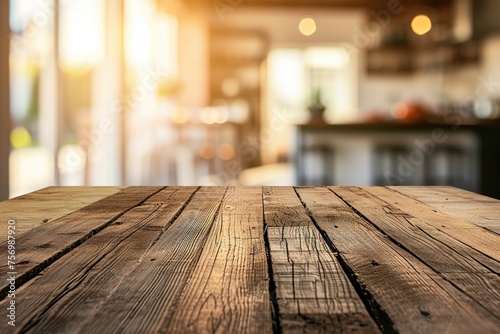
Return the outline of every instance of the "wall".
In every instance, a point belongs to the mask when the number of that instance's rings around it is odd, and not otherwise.
[[[473,20],[474,38],[484,38],[491,35],[500,30],[500,20],[498,19],[498,15],[500,11],[500,1],[496,0],[471,0],[473,3]]]
[[[181,80],[180,84],[181,88],[179,99],[180,104],[189,108],[200,108],[208,105],[209,101],[209,23],[208,9],[203,6],[193,6],[181,12],[179,18],[179,73]]]
[[[362,27],[366,20],[364,11],[352,9],[334,9],[316,8],[312,9],[298,8],[259,8],[247,7],[243,4],[220,16],[216,12],[212,12],[212,24],[237,29],[257,30],[266,33],[269,44],[269,50],[280,48],[301,48],[309,46],[337,46],[343,43],[353,43],[357,35],[356,28]],[[261,120],[261,159],[264,165],[278,161],[278,157],[290,152],[290,148],[293,144],[293,127],[283,127],[280,122],[284,117],[294,122],[294,114],[303,114],[303,110],[281,110],[279,114],[267,108],[268,101],[263,101]],[[301,34],[298,28],[300,21],[306,16],[313,16],[318,30],[312,36],[305,36]],[[354,96],[354,106],[358,99],[357,88],[353,86]],[[357,85],[356,77],[351,84]],[[266,87],[268,82],[264,82],[261,87]],[[357,107],[352,113],[357,115]],[[357,71],[356,65],[353,71]]]
[[[442,103],[453,101],[460,103],[469,102],[474,99],[500,96],[500,69],[498,61],[500,57],[500,33],[484,39],[480,45],[481,60],[477,64],[462,66],[451,71],[441,72],[426,72],[409,75],[396,76],[392,75],[368,75],[363,71],[360,83],[360,108],[362,115],[372,111],[380,111],[389,114],[391,107],[395,102],[413,100],[421,101],[431,106],[437,107]],[[484,83],[489,81],[493,84],[483,87]],[[480,86],[486,89],[481,91]]]
[[[9,61],[10,45],[9,8],[9,1],[0,1],[0,200],[6,200],[9,196],[9,165],[10,143],[9,139],[11,126],[10,119],[10,106],[9,97],[10,93],[9,86]]]
[[[240,28],[255,29],[267,32],[272,47],[297,46],[297,45],[348,42],[352,43],[357,34],[355,29],[362,26],[366,19],[365,11],[350,9],[335,9],[315,8],[311,9],[297,8],[269,8],[261,9],[249,7],[242,6],[234,8],[233,12],[228,12],[222,17],[217,16],[215,12],[212,13],[212,20],[214,24],[220,24],[226,26],[232,26]],[[310,16],[314,18],[316,22],[317,30],[312,36],[303,36],[299,31],[298,26],[301,19],[306,16]]]
[[[479,65],[467,66],[450,73],[426,72],[409,75],[369,75],[363,74],[360,84],[360,93],[359,104],[361,116],[365,115],[372,112],[379,112],[386,115],[390,114],[391,107],[396,103],[402,101],[418,101],[435,108],[447,101],[465,102],[464,98],[472,95],[479,79]]]
[[[490,35],[489,37],[484,40],[483,53],[483,60],[481,65],[481,70],[483,77],[487,79],[491,79],[495,83],[493,89],[492,95],[500,96],[500,35],[500,31],[499,33]]]

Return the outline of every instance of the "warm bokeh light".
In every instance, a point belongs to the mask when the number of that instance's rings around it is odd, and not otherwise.
[[[227,122],[228,120],[228,111],[226,107],[222,106],[217,106],[219,107],[212,107],[204,108],[201,113],[200,118],[202,122],[209,125],[214,124],[223,124]]]
[[[212,144],[207,142],[203,143],[199,152],[200,157],[206,160],[209,160],[214,158],[214,149]]]
[[[222,91],[225,95],[229,97],[233,97],[237,95],[239,93],[240,89],[240,84],[237,79],[233,78],[227,78],[223,80],[221,87]]]
[[[418,35],[423,35],[429,32],[432,28],[432,24],[431,20],[428,16],[424,15],[416,15],[418,16],[414,17],[411,23],[412,30]]]
[[[20,195],[47,185],[178,185],[322,185],[387,185],[386,174],[399,172],[388,157],[389,146],[414,148],[414,134],[404,134],[413,124],[419,129],[425,124],[447,125],[447,120],[461,115],[465,124],[500,119],[500,90],[477,79],[500,76],[500,28],[490,30],[484,16],[499,9],[469,0],[456,0],[451,6],[409,4],[375,9],[366,2],[346,8],[337,1],[300,2],[301,8],[285,1],[278,9],[266,5],[240,6],[220,20],[206,1],[168,0],[2,0],[11,7],[1,7],[2,21],[10,47],[0,38],[1,91],[2,115],[10,108],[10,120],[0,122],[0,132],[6,136],[0,162],[10,161],[10,196]],[[457,185],[479,190],[481,177],[480,162],[481,139],[458,134],[429,163],[404,180],[404,185],[449,185],[456,172],[445,170],[452,162],[448,147],[456,146],[475,166],[459,166],[471,176],[457,174]],[[386,123],[395,128],[402,124],[401,136],[371,138],[371,128]],[[337,126],[344,123],[362,124],[359,135],[341,137],[337,145]],[[308,129],[317,125],[334,134],[309,135]],[[252,181],[242,181],[240,176],[249,173]],[[426,176],[427,170],[438,170],[435,175]],[[321,115],[315,114],[321,105],[325,107]]]
[[[233,159],[235,156],[235,151],[234,146],[228,143],[224,143],[219,147],[218,152],[218,156],[223,160],[227,161]]]
[[[32,139],[30,134],[26,128],[22,127],[17,127],[11,131],[10,140],[11,138],[11,144],[13,148],[17,149],[31,146],[32,142]]]
[[[81,171],[85,168],[86,153],[80,146],[74,145],[65,145],[61,147],[58,155],[57,164],[59,169],[62,174],[68,174],[76,172]]]
[[[309,36],[315,33],[317,28],[316,25],[316,23],[314,19],[310,17],[307,17],[302,19],[299,25],[299,29],[302,34],[306,36]]]
[[[186,123],[189,119],[189,115],[187,110],[186,109],[182,107],[179,107],[175,109],[171,116],[172,121],[177,124],[182,124]]]

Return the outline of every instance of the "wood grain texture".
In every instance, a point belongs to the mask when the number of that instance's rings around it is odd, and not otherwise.
[[[363,332],[370,333],[379,331],[376,324],[372,321],[361,300],[332,252],[325,241],[319,233],[302,205],[293,188],[264,187],[264,211],[270,249],[270,253],[283,332],[292,333],[342,333]],[[291,210],[279,210],[280,207],[293,208],[293,215],[289,215]]]
[[[197,264],[214,221],[218,216],[220,207],[227,188],[217,187],[204,187],[198,191],[176,220],[144,255],[141,260],[129,273],[107,299],[94,306],[98,309],[95,315],[79,326],[79,333],[150,333],[169,332],[163,325],[169,322],[175,311],[180,298]]]
[[[304,212],[304,208],[294,193],[293,188],[287,187],[266,187],[264,192],[265,208],[266,225],[270,227],[295,226],[310,226],[311,222],[308,216],[303,214]]]
[[[386,332],[394,331],[413,333],[436,333],[440,332],[459,333],[486,333],[495,331],[500,327],[499,319],[441,277],[418,259],[401,247],[393,242],[371,224],[363,219],[339,198],[326,188],[298,188],[297,191],[321,229],[325,232],[345,263],[356,279],[379,322]]]
[[[30,211],[24,217],[43,217],[45,202],[52,219],[16,236],[16,269],[19,273],[16,294],[17,327],[0,322],[0,333],[346,333],[496,333],[500,327],[500,268],[497,200],[448,187],[427,188],[341,187],[129,187],[107,196],[108,188],[54,188],[34,193],[29,197],[0,203],[10,210]],[[0,300],[0,308],[5,310],[11,301],[5,295],[7,285],[0,285],[4,294]],[[68,207],[64,206],[63,193],[68,196]],[[77,205],[80,191],[85,199]],[[7,272],[6,266],[0,264],[0,271]],[[7,242],[0,243],[5,252]],[[50,196],[58,198],[51,204]]]
[[[388,187],[392,189],[424,203],[450,216],[464,220],[494,232],[500,235],[500,200],[495,199],[464,190],[452,187]]]
[[[83,242],[97,232],[111,223],[122,214],[131,209],[162,189],[161,187],[130,187],[87,206],[75,212],[32,229],[16,237],[16,270],[18,274],[16,282],[18,287],[63,255]],[[7,289],[7,281],[2,281],[0,285],[0,294],[3,298]],[[9,271],[5,262],[0,265],[0,271],[5,273]],[[7,240],[0,244],[0,249],[7,250]]]
[[[0,222],[3,226],[9,220],[16,220],[16,235],[19,236],[23,233],[31,229],[49,222],[69,214],[106,197],[114,194],[125,188],[123,187],[49,187],[4,202],[0,202]],[[6,240],[7,236],[7,228],[0,230],[0,241]]]
[[[500,319],[500,262],[490,258],[444,233],[425,221],[412,216],[403,209],[396,208],[379,197],[372,194],[370,188],[348,187],[335,187],[333,191],[392,240],[406,249],[448,281],[452,283],[486,309]]]
[[[145,202],[122,215],[111,225],[92,237],[77,248],[62,257],[41,273],[18,290],[17,302],[24,307],[18,309],[16,328],[20,332],[59,333],[78,332],[78,326],[97,311],[95,305],[106,298],[140,261],[145,252],[160,236],[186,204],[196,189],[192,187],[183,188],[169,187],[154,195]],[[6,332],[9,328],[5,322],[0,322],[0,332]],[[5,308],[9,301],[5,299],[0,305]]]
[[[273,326],[271,315],[267,261],[263,232],[262,187],[236,188],[232,187],[228,190],[218,216],[210,232],[198,262],[179,300],[173,316],[164,322],[162,331],[172,333],[272,333]]]
[[[497,261],[500,260],[500,239],[497,234],[487,230],[467,221],[448,215],[425,204],[400,193],[384,187],[368,187],[367,191],[406,213],[418,218],[442,232],[471,247]]]

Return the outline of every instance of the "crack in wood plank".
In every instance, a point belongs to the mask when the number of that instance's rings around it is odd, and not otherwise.
[[[276,286],[277,301],[279,306],[281,327],[284,332],[299,333],[312,331],[322,333],[334,332],[345,333],[349,332],[354,328],[363,332],[377,332],[377,326],[370,317],[356,291],[349,281],[346,275],[335,257],[335,253],[330,249],[312,222],[293,188],[289,187],[264,187],[264,210],[272,264],[273,274]]]
[[[431,332],[451,330],[458,332],[493,330],[498,327],[498,321],[473,300],[455,288],[412,255],[390,240],[370,223],[366,221],[352,210],[346,211],[347,204],[328,189],[319,188],[296,189],[309,209],[318,225],[328,236],[333,245],[340,251],[340,255],[355,274],[358,281],[382,307],[393,322],[396,330],[413,332],[418,331]],[[430,315],[425,317],[420,310],[424,311]],[[379,265],[373,266],[372,261],[376,261]]]
[[[126,188],[117,193],[107,197],[68,215],[28,231],[16,238],[17,251],[16,260],[19,264],[15,267],[17,272],[16,283],[18,288],[37,275],[60,257],[74,249],[118,219],[122,214],[141,204],[151,196],[160,191],[162,187],[135,187],[133,188]],[[8,290],[8,281],[0,284],[0,300],[5,298]],[[7,272],[7,264],[0,265],[0,271]],[[1,243],[0,248],[7,249],[7,241]]]
[[[143,254],[157,237],[177,216],[177,212],[182,210],[189,202],[196,188],[181,189],[172,187],[160,191],[141,204],[124,213],[119,219],[122,224],[113,224],[58,260],[44,271],[42,276],[37,276],[18,290],[17,301],[24,306],[18,310],[18,319],[16,328],[21,332],[29,332],[35,325],[38,332],[48,332],[52,333],[74,331],[75,326],[97,311],[96,300],[106,299],[120,283],[140,261]],[[4,300],[0,305],[6,305],[9,300]],[[5,323],[0,323],[0,329],[4,328]]]

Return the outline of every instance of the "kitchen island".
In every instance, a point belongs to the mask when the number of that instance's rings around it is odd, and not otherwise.
[[[500,199],[500,122],[494,121],[469,123],[417,122],[382,122],[334,124],[320,123],[296,125],[295,165],[296,169],[296,185],[415,185],[430,186],[451,185]]]

